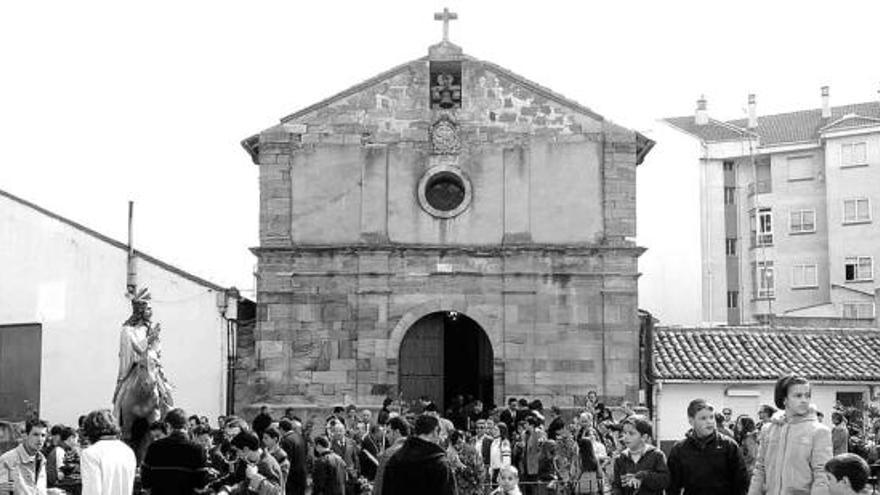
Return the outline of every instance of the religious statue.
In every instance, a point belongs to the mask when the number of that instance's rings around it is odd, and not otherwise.
[[[150,424],[160,419],[173,405],[171,394],[171,386],[165,376],[160,362],[161,352],[159,337],[161,329],[160,324],[151,322],[152,312],[150,305],[151,296],[145,288],[127,295],[131,300],[132,314],[122,326],[120,337],[119,360],[119,371],[113,399],[114,413],[120,423],[123,439],[133,448],[140,459],[145,451],[148,444],[147,430]]]

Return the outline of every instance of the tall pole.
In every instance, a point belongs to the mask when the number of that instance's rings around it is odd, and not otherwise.
[[[127,290],[130,294],[134,294],[137,286],[137,276],[135,262],[135,255],[133,245],[133,201],[129,201],[128,206],[128,242],[127,265],[127,283],[126,281]]]

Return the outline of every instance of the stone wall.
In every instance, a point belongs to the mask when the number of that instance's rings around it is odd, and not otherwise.
[[[439,311],[457,311],[475,320],[489,336],[495,357],[495,401],[502,405],[507,395],[539,397],[547,403],[573,407],[592,389],[609,398],[636,398],[638,383],[638,320],[636,312],[636,249],[554,250],[500,249],[479,251],[406,248],[382,251],[326,248],[283,250],[262,254],[254,369],[236,395],[244,403],[329,407],[344,401],[374,405],[397,392],[398,350],[406,330],[421,317]]]
[[[494,351],[495,401],[500,405],[509,394],[543,399],[544,403],[572,408],[592,389],[606,400],[636,399],[638,391],[637,259],[641,251],[629,238],[635,236],[636,135],[580,105],[494,65],[462,56],[462,108],[445,112],[428,108],[429,59],[407,63],[289,117],[248,142],[260,167],[261,204],[257,312],[251,367],[237,390],[238,408],[265,403],[279,407],[322,408],[346,402],[373,406],[397,392],[399,346],[408,328],[420,318],[438,311],[458,311],[476,321],[488,335]],[[473,200],[468,208],[455,218],[436,218],[419,206],[417,184],[425,172],[439,165],[459,167],[472,184]],[[453,120],[461,148],[456,154],[439,156],[432,152],[431,127],[445,116]]]

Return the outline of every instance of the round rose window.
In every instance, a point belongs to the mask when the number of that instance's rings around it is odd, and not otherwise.
[[[471,197],[471,191],[469,181],[462,171],[455,167],[446,165],[432,168],[420,180],[418,193],[421,206],[427,213],[440,218],[451,218],[461,213],[468,207]]]

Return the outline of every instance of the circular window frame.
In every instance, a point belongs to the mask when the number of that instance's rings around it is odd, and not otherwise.
[[[472,186],[470,181],[466,174],[459,168],[451,165],[438,165],[430,169],[423,175],[418,184],[417,189],[417,194],[420,205],[423,210],[429,214],[437,218],[446,219],[454,218],[464,212],[470,205],[472,198]],[[460,204],[453,209],[446,211],[435,208],[428,202],[426,189],[431,180],[440,175],[451,175],[457,178],[463,186],[464,190],[464,196]]]

